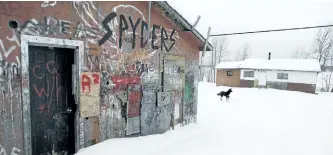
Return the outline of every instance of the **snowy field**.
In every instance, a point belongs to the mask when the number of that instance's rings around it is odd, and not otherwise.
[[[185,127],[179,127],[164,134],[134,138],[114,139],[83,149],[77,154],[82,155],[99,155],[110,154],[133,155],[242,155],[333,155],[333,94],[323,93],[316,95],[302,93],[270,89],[242,88],[234,88],[229,102],[225,102],[225,99],[221,102],[216,94],[220,91],[228,89],[221,87],[215,87],[215,84],[205,83],[199,83],[198,124],[191,124]]]

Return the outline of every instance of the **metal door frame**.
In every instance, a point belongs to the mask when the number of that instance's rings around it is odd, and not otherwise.
[[[84,62],[83,61],[84,47],[84,42],[80,40],[76,40],[62,39],[45,37],[37,36],[21,35],[21,59],[22,73],[21,77],[22,81],[21,80],[22,88],[22,107],[23,127],[24,155],[32,155],[31,140],[31,115],[30,106],[29,73],[29,46],[57,47],[64,48],[75,49],[74,56],[75,58],[74,63],[76,67],[73,76],[76,81],[79,81],[81,67],[80,63]],[[75,81],[74,90],[76,91],[72,91],[76,94],[80,94],[78,89],[79,83]],[[76,104],[79,105],[79,95],[75,95]],[[77,134],[75,129],[75,139],[77,139]],[[76,153],[78,149],[76,146]],[[75,120],[76,123],[79,120]]]

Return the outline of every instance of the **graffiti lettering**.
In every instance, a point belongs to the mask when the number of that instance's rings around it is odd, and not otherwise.
[[[51,3],[48,1],[44,1],[41,5],[41,7],[52,7],[56,5],[57,3],[57,1],[53,1],[53,3]]]
[[[172,49],[175,44],[175,39],[173,38],[174,36],[175,30],[173,29],[169,38],[165,29],[165,28],[155,24],[154,23],[152,31],[151,48],[154,49],[158,49],[159,47],[155,45],[155,41],[157,40],[157,30],[162,28],[161,33],[162,33],[161,38],[161,50],[163,50],[163,46],[168,52]],[[102,22],[103,27],[107,30],[107,33],[103,36],[101,40],[98,41],[99,45],[101,45],[105,43],[108,39],[110,39],[113,33],[112,29],[111,29],[108,24],[118,15],[114,12],[111,12]],[[119,49],[122,49],[123,43],[123,33],[127,30],[129,29],[129,25],[125,16],[121,14],[119,17],[120,24],[119,25],[119,38],[118,36]],[[133,30],[132,35],[133,35],[131,39],[125,38],[125,41],[131,41],[132,45],[132,49],[135,49],[136,43],[136,34],[135,32],[140,23],[141,19],[142,18],[138,18],[134,24],[133,18],[129,15],[128,19],[132,29]],[[140,48],[144,48],[149,40],[144,36],[145,29],[147,33],[148,26],[147,23],[143,20],[142,19],[141,26],[141,33]],[[172,42],[171,43],[170,47],[167,47],[166,43],[164,43],[168,40]]]
[[[99,74],[92,74],[92,76],[94,79],[93,80],[94,84],[99,84],[99,80],[100,80]]]
[[[119,32],[119,49],[123,48],[122,47],[122,36],[124,31],[128,29],[128,25],[126,19],[124,15],[120,15],[120,19]]]
[[[59,95],[63,89],[59,81],[58,68],[54,61],[49,61],[44,65],[36,64],[36,65],[32,67],[32,73],[34,78],[39,81],[46,77],[46,75],[50,75],[51,77],[45,80],[45,86],[43,81],[43,85],[40,85],[40,82],[35,83],[31,83],[34,91],[37,95],[37,96],[41,98],[41,97],[45,96],[49,102],[48,107],[44,102],[40,104],[39,108],[42,112],[47,106],[49,111],[50,109],[53,98],[54,97],[56,97],[56,100],[59,101]],[[43,67],[44,67],[47,72],[43,73],[41,72]],[[57,94],[53,95],[53,93],[54,92]]]
[[[47,93],[43,87],[39,89],[41,90],[39,91],[36,85],[34,83],[33,85],[34,89],[38,96],[41,97],[44,93],[46,97],[47,96],[48,98],[49,94],[50,93]],[[49,82],[47,82],[48,89],[46,90],[49,90]]]
[[[135,36],[136,38],[135,32],[137,28],[137,27],[139,24],[141,20],[141,18],[138,18],[136,22],[135,21],[135,25],[133,22],[131,17],[129,17],[129,20],[133,31],[132,35],[133,33],[132,46],[132,50],[133,48],[134,50],[136,41]]]
[[[44,21],[39,21],[35,19],[34,18],[27,21],[22,25],[20,30],[21,34],[41,35],[47,35],[66,34],[70,34],[73,32],[69,31],[72,23],[70,21],[64,20],[60,20],[54,17],[50,16],[45,16],[44,19]]]
[[[83,74],[82,77],[81,83],[82,87],[82,92],[85,92],[86,91],[86,87],[88,87],[88,92],[92,91],[91,90],[91,79],[87,74]],[[100,82],[100,78],[99,74],[92,73],[94,74],[91,75],[93,79],[92,82],[93,80],[93,84],[99,84]]]
[[[98,41],[99,45],[101,45],[105,43],[112,35],[112,33],[113,33],[111,29],[108,25],[108,24],[111,20],[117,16],[118,15],[114,12],[112,12],[112,13],[105,17],[103,21],[102,22],[103,27],[107,30],[107,32],[103,37],[102,39]]]
[[[173,36],[175,32],[175,29],[173,29],[170,35],[170,38],[168,38],[168,35],[165,29],[163,28],[165,27],[162,27],[161,34],[161,50],[163,50],[163,45],[168,53],[169,52],[175,44],[175,38],[174,40]],[[171,43],[170,47],[167,47],[165,40],[166,42],[168,39],[172,42]]]
[[[126,78],[126,77],[113,76],[111,80],[112,80],[112,82],[116,85],[132,84],[140,83],[141,79],[140,81],[140,77],[130,77]]]
[[[16,48],[16,46],[12,46],[8,49],[5,48],[2,40],[0,38],[0,46],[3,53],[4,53],[5,59],[2,58],[2,56],[0,56],[0,60],[5,60]]]
[[[40,73],[39,72],[40,76],[36,75],[36,71],[37,73],[36,69],[39,68],[39,71],[41,69],[40,65],[35,65],[33,68],[33,74],[36,78],[41,79],[46,75],[44,73]]]
[[[158,46],[155,46],[154,44],[157,37],[156,34],[156,29],[160,29],[160,26],[159,25],[155,25],[154,23],[152,33],[152,38],[151,45],[152,49],[158,49]]]
[[[78,119],[80,120],[80,122],[79,129],[80,127],[79,133],[80,131],[79,136],[79,142],[81,147],[83,148],[84,146],[84,122],[83,118]]]
[[[90,82],[91,84],[90,77],[89,76],[84,74],[83,76],[82,74],[82,79],[81,83],[82,87],[82,91],[85,92],[85,87],[88,87],[89,91],[87,92],[90,92]]]
[[[148,24],[144,21],[142,19],[141,33],[140,48],[144,48],[146,45],[148,41],[148,37],[145,38],[144,36],[148,36],[144,34],[145,31],[147,35],[148,29]]]

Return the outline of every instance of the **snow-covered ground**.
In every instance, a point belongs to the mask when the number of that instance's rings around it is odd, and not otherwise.
[[[270,89],[242,88],[234,88],[229,102],[220,101],[217,92],[228,89],[221,87],[215,87],[215,84],[200,82],[199,87],[198,124],[193,124],[183,127],[177,127],[176,130],[170,131],[164,134],[133,138],[113,139],[95,145],[82,150],[77,154],[82,155],[102,155],[106,154],[137,155],[241,155],[333,155],[333,94],[327,93],[321,93],[317,95],[303,93]]]

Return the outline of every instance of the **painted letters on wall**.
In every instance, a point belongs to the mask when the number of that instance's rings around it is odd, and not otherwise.
[[[196,74],[195,70],[186,71],[187,68],[195,68],[199,65],[194,63],[189,66],[187,62],[198,59],[197,47],[180,35],[184,33],[172,23],[153,9],[151,22],[148,18],[147,8],[139,2],[102,2],[80,1],[70,2],[47,1],[43,2],[0,2],[0,52],[0,86],[1,90],[0,113],[0,152],[6,150],[6,154],[23,154],[31,148],[23,146],[23,141],[28,139],[30,133],[22,132],[22,118],[29,117],[21,105],[26,103],[21,100],[22,92],[29,91],[29,84],[27,80],[29,73],[21,71],[21,54],[20,35],[30,35],[75,40],[80,40],[84,42],[84,51],[77,63],[80,67],[79,76],[79,83],[80,99],[77,104],[80,116],[76,117],[77,131],[77,140],[78,148],[82,148],[94,143],[113,138],[117,138],[134,135],[146,135],[163,133],[170,129],[171,115],[181,122],[183,113],[189,120],[195,113],[194,95],[190,95],[195,88],[192,78]],[[48,92],[47,88],[42,88],[35,84],[34,92],[42,96]],[[184,102],[191,103],[183,107],[183,97],[192,98]],[[36,66],[34,71],[45,70],[45,66]],[[47,105],[40,105],[40,109],[47,110]],[[156,95],[162,93],[169,94],[164,97]],[[36,72],[37,78],[43,78],[40,74]],[[92,124],[98,126],[90,130]],[[166,52],[171,55],[163,57]],[[186,94],[181,93],[185,89]],[[94,131],[99,128],[99,132]]]

